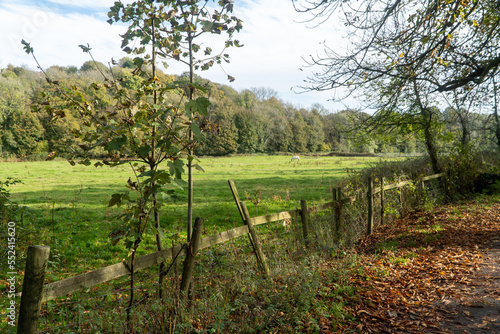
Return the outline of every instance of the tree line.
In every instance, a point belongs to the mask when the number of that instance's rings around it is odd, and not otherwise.
[[[413,154],[426,152],[424,129],[416,124],[403,120],[397,110],[384,112],[384,117],[374,118],[368,113],[352,109],[331,112],[319,103],[307,108],[298,107],[282,101],[272,88],[254,88],[238,91],[227,85],[213,82],[195,75],[196,83],[207,90],[211,104],[207,118],[200,121],[200,127],[203,131],[202,143],[196,149],[195,154],[221,156],[230,154],[273,153],[343,152],[352,153],[396,153]],[[84,144],[79,136],[79,131],[87,124],[76,114],[68,110],[59,110],[63,117],[52,123],[52,114],[42,112],[33,112],[33,106],[41,101],[40,97],[50,84],[42,73],[25,68],[10,65],[0,71],[0,151],[2,159],[11,158],[45,157],[53,151],[62,156],[79,154]],[[489,114],[460,107],[448,106],[442,109],[432,107],[432,133],[442,153],[449,152],[464,145],[471,145],[482,150],[495,150],[497,146],[495,120]],[[86,95],[99,109],[112,113],[114,107],[111,97],[94,85],[103,79],[102,73],[110,73],[121,82],[126,90],[136,91],[144,79],[134,73],[137,67],[131,58],[125,57],[110,67],[102,63],[90,61],[86,62],[79,68],[75,66],[52,66],[46,71],[54,81],[63,83],[68,87],[83,87]],[[171,75],[158,71],[156,75],[161,82],[168,83],[180,80],[188,80],[187,75]],[[104,155],[104,151],[96,148],[91,151],[94,156]],[[172,101],[179,97],[172,92]]]

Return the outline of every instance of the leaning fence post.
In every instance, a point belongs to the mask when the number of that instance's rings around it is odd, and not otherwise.
[[[233,198],[236,204],[242,220],[245,225],[246,225],[246,218],[240,203],[241,201],[235,184],[233,180],[228,180],[229,186],[231,191],[233,195]],[[252,246],[255,250],[255,248],[251,235],[249,235],[249,239]]]
[[[245,217],[246,224],[248,228],[250,234],[253,247],[259,264],[264,271],[266,276],[270,276],[270,271],[266,261],[266,259],[261,247],[258,237],[252,222],[247,208],[244,202],[241,200],[240,204],[243,213]]]
[[[203,227],[203,219],[197,216],[195,223],[191,240],[188,245],[185,258],[182,278],[181,283],[181,291],[185,293],[188,291],[195,265],[196,256],[198,251],[201,240],[201,235]]]
[[[228,183],[231,191],[233,195],[234,200],[236,204],[241,217],[244,222],[245,220],[244,213],[243,213],[240,202],[241,201],[235,184],[233,180],[228,180]]]
[[[309,238],[309,234],[308,215],[308,211],[307,204],[306,200],[301,200],[301,217],[302,223],[303,237],[305,241],[306,246],[308,249],[310,245]]]
[[[367,195],[368,205],[368,214],[367,229],[367,233],[369,236],[372,232],[373,226],[373,199],[374,195],[373,194],[373,180],[371,176],[370,176],[368,180],[368,191]]]
[[[33,334],[38,332],[38,323],[42,298],[42,294],[46,268],[49,257],[50,250],[50,246],[29,246],[27,255],[23,285],[20,308],[17,332],[19,334]]]

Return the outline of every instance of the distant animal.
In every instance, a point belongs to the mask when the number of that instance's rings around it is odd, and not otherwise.
[[[296,161],[300,161],[300,157],[298,156],[294,156],[292,157],[290,162]]]

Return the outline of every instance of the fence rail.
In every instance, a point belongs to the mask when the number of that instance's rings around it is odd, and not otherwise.
[[[312,213],[331,209],[333,210],[334,224],[336,232],[340,230],[342,223],[341,217],[342,207],[357,200],[353,197],[342,197],[341,188],[333,189],[332,202],[308,207],[306,200],[301,200],[301,208],[257,217],[250,217],[246,208],[245,203],[240,200],[234,181],[228,180],[237,207],[245,225],[202,238],[199,242],[198,251],[247,235],[255,251],[259,264],[268,276],[269,272],[264,255],[259,249],[259,241],[253,226],[265,224],[277,221],[286,220],[300,217],[303,230],[303,237],[307,245],[309,241],[307,216]],[[37,292],[39,298],[30,298],[38,302],[46,302],[82,289],[90,288],[96,285],[131,274],[129,260],[55,282],[47,284]],[[185,254],[188,244],[181,244],[153,253],[135,258],[134,267],[134,272],[142,270]],[[382,193],[387,190],[396,189],[408,185],[410,181],[400,182],[395,184],[373,188],[371,178],[366,196],[368,201],[367,233],[371,234],[373,226],[373,201],[375,194]],[[33,310],[38,313],[40,306],[25,304],[32,303],[19,292],[22,297],[20,319],[33,319],[38,322]],[[32,268],[27,267],[25,273],[25,284],[35,284],[43,285],[44,273],[35,277],[36,282],[30,281]],[[421,183],[444,176],[446,174],[442,173],[425,177],[420,179]],[[33,331],[20,331],[21,326],[18,326],[18,333],[36,333]],[[36,327],[31,321],[30,328]],[[381,201],[383,207],[383,195]],[[383,215],[383,208],[380,214]]]
[[[44,285],[42,296],[42,303],[71,293],[83,289],[90,288],[96,285],[125,276],[130,274],[130,260],[128,260],[72,277]],[[176,256],[185,254],[185,243],[174,247],[166,249],[153,253],[135,258],[134,271],[139,271],[161,263]],[[240,237],[248,234],[249,230],[248,225],[244,225],[209,236],[202,238],[199,251]],[[259,225],[292,218],[300,216],[301,209],[288,211],[262,216],[250,218],[250,222],[254,225]],[[315,212],[327,209],[333,207],[333,202],[332,202],[308,208],[309,212]]]

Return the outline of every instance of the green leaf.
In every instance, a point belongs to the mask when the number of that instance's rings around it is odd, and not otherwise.
[[[115,151],[120,151],[121,147],[127,143],[127,137],[125,136],[120,136],[122,137],[117,137],[113,139],[104,146],[104,147],[108,152]]]
[[[195,100],[188,101],[185,105],[187,113],[188,111],[188,116],[191,116],[197,113],[201,114],[202,115],[206,115],[207,113],[208,108],[211,104],[207,97],[200,97]]]
[[[184,190],[185,187],[187,187],[187,182],[179,178],[171,180],[173,181],[170,183],[175,186],[181,190]]]
[[[147,156],[152,150],[151,146],[147,144],[146,145],[139,147],[137,152],[139,155],[139,156],[143,158]]]
[[[159,170],[155,175],[154,179],[160,184],[163,185],[169,183],[170,183],[171,179],[170,174],[168,173],[164,170]]]
[[[190,126],[191,129],[197,139],[202,139],[202,134],[200,129],[198,125],[194,123],[191,123]]]
[[[175,175],[176,180],[177,179],[181,179],[182,172],[183,174],[184,172],[184,167],[183,169],[184,163],[182,160],[178,159],[177,160],[171,161],[168,162],[169,170],[171,175]]]
[[[125,245],[127,249],[131,249],[133,247],[134,243],[132,240],[126,240],[125,243]]]
[[[129,199],[129,197],[128,192],[124,193],[117,193],[113,194],[108,204],[108,207],[116,206],[119,207],[123,204],[124,201]]]
[[[86,158],[86,159],[79,162],[77,163],[79,164],[87,166],[90,166],[92,164],[89,158]]]
[[[88,53],[93,49],[89,47],[91,46],[88,43],[87,46],[81,45],[78,46],[81,48],[83,52]]]
[[[206,32],[210,32],[211,31],[213,26],[212,22],[208,21],[201,21],[202,29],[202,31]]]
[[[204,172],[206,171],[198,164],[195,164],[193,167],[197,170]]]
[[[144,64],[144,60],[143,59],[139,57],[135,57],[133,61],[134,65],[138,68],[140,69]]]
[[[23,38],[21,42],[24,46],[23,48],[27,54],[32,54],[34,50],[33,49],[30,45],[30,43],[26,42]]]

